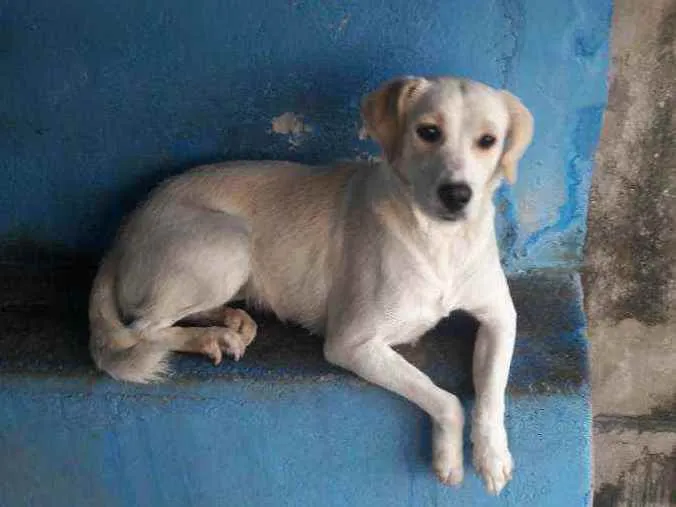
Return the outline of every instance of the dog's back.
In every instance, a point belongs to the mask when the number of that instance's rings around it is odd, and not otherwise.
[[[92,291],[91,308],[92,352],[98,364],[115,376],[132,380],[156,379],[165,369],[166,354],[161,346],[145,344],[143,335],[181,319],[235,299],[244,299],[273,311],[281,318],[295,321],[314,331],[322,332],[326,318],[326,302],[330,285],[330,247],[335,248],[341,233],[339,219],[350,181],[357,172],[370,170],[362,164],[345,164],[333,167],[312,167],[284,162],[231,162],[199,167],[163,182],[128,219],[104,264]],[[129,355],[134,351],[145,353],[138,357]],[[149,355],[146,350],[161,350]],[[116,350],[106,357],[106,350]]]

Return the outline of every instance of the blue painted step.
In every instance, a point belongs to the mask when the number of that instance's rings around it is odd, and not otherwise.
[[[403,400],[323,362],[319,337],[259,315],[260,333],[242,361],[214,367],[201,358],[182,356],[175,361],[175,377],[163,385],[141,386],[118,383],[95,373],[87,355],[86,298],[92,271],[81,265],[44,268],[6,265],[0,271],[2,301],[0,351],[0,506],[78,507],[83,506],[355,506],[502,505],[550,507],[588,506],[590,495],[590,420],[584,323],[578,274],[550,271],[516,277],[510,281],[519,316],[519,332],[509,388],[507,427],[517,468],[514,479],[498,499],[487,496],[475,474],[469,473],[458,490],[439,485],[430,468],[430,424],[427,416]],[[418,345],[401,351],[440,385],[460,394],[469,410],[472,400],[470,370],[474,323],[468,316],[458,313],[440,324]]]

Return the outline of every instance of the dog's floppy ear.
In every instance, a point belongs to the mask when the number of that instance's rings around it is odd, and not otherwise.
[[[405,114],[417,95],[428,82],[423,78],[412,77],[408,76],[393,79],[385,83],[381,87],[365,96],[361,104],[361,113],[364,121],[366,132],[380,144],[387,159],[391,161],[398,157],[398,140],[405,122]]]
[[[501,94],[509,112],[510,120],[504,150],[499,162],[499,166],[508,181],[513,184],[516,180],[517,165],[526,150],[532,139],[534,125],[533,116],[517,97],[508,92],[503,90]]]

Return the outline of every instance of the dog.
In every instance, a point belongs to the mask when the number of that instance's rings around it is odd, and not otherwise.
[[[341,163],[326,167],[310,167],[288,162],[232,162],[198,167],[161,184],[129,218],[99,268],[90,296],[90,351],[97,367],[117,379],[135,382],[157,381],[167,373],[167,358],[172,351],[205,354],[217,365],[225,354],[239,359],[256,334],[256,323],[244,310],[227,307],[227,303],[243,299],[325,336],[324,355],[328,361],[412,401],[433,419],[433,467],[441,482],[455,486],[463,480],[463,409],[457,397],[436,386],[428,377],[398,354],[392,346],[413,342],[455,308],[469,311],[480,321],[472,366],[476,397],[471,435],[474,465],[489,492],[497,495],[511,478],[513,463],[504,426],[505,392],[516,333],[516,314],[501,265],[495,233],[493,195],[503,179],[515,181],[517,164],[533,137],[533,117],[521,101],[510,93],[468,80],[448,77],[403,77],[391,80],[364,97],[360,106],[366,132],[383,148],[383,161],[377,164]],[[186,317],[204,323],[202,327],[173,326]]]

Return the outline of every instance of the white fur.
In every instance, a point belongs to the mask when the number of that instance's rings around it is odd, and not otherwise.
[[[255,323],[245,328],[241,314],[233,324],[219,309],[231,300],[244,298],[325,335],[325,357],[369,381],[404,396],[431,415],[434,425],[434,469],[443,483],[456,484],[463,480],[462,449],[463,410],[457,397],[441,389],[391,348],[415,340],[455,308],[472,312],[480,321],[473,368],[477,397],[473,420],[474,463],[490,492],[497,494],[511,478],[512,466],[504,424],[504,395],[514,342],[516,317],[496,247],[492,195],[504,172],[513,180],[516,163],[530,141],[533,119],[515,97],[477,83],[448,79],[404,78],[386,84],[364,100],[363,112],[367,131],[383,145],[387,160],[375,167],[353,163],[317,169],[289,163],[241,162],[201,167],[166,182],[130,218],[101,268],[93,287],[90,307],[91,351],[97,365],[115,378],[140,382],[156,380],[166,369],[166,356],[172,351],[201,352],[220,359],[220,350],[238,358],[255,333]],[[463,214],[446,220],[437,189],[442,182],[467,182],[474,194]],[[420,123],[434,123],[444,132],[443,140],[429,145],[415,133]],[[208,328],[174,328],[173,323],[196,314],[216,321]],[[488,130],[498,139],[493,149],[477,149],[477,139]]]

